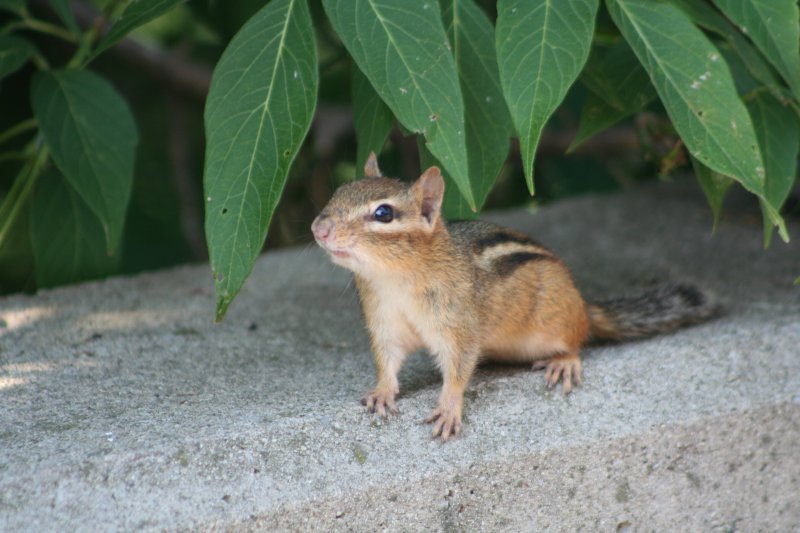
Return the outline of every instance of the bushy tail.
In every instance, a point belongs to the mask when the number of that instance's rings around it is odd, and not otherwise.
[[[649,290],[638,296],[615,299],[588,305],[591,340],[614,341],[643,338],[675,330],[681,327],[700,322],[712,317],[719,312],[719,308],[708,294],[696,287],[685,284],[669,284]]]

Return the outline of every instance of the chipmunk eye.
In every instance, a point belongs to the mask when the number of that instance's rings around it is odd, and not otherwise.
[[[391,222],[394,218],[394,212],[391,206],[386,204],[382,204],[376,208],[373,214],[373,219],[380,222],[385,223]]]

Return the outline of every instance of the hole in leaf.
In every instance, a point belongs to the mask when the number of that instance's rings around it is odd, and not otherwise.
[[[698,110],[697,113],[698,117],[702,117],[704,113],[702,110]]]
[[[289,157],[291,153],[291,150],[289,149],[285,149],[283,153],[284,157]]]
[[[223,208],[221,211],[222,216],[223,215],[226,215],[228,213],[228,209],[227,208]]]

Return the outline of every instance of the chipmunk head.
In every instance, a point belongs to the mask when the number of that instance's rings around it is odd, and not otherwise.
[[[409,265],[418,265],[413,256],[420,253],[420,247],[430,242],[436,231],[443,229],[440,212],[444,189],[444,181],[438,167],[429,167],[415,183],[410,186],[399,181],[383,177],[378,166],[375,154],[371,153],[364,169],[366,177],[340,187],[313,223],[311,228],[317,242],[331,257],[333,262],[364,275],[400,270]]]

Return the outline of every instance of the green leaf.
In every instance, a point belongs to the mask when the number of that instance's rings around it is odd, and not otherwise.
[[[500,77],[506,101],[510,110],[520,141],[524,172],[530,192],[534,192],[533,175],[534,157],[543,127],[558,106],[581,71],[589,54],[599,0],[499,0],[496,38]]]
[[[800,99],[800,50],[797,45],[800,41],[800,15],[797,0],[712,0],[726,16],[740,27],[743,33],[749,36],[762,53],[772,64],[788,83],[797,99]]]
[[[507,157],[513,126],[501,89],[495,49],[494,29],[488,17],[472,0],[441,0],[443,22],[456,62],[462,95],[464,100],[467,155],[470,181],[477,209],[481,209]],[[469,214],[460,212],[465,204],[458,196],[456,186],[445,189],[444,210],[446,218],[450,215],[450,206],[457,204],[460,218],[473,217],[473,210],[469,208]],[[445,172],[446,181],[449,175]]]
[[[432,0],[323,0],[323,5],[331,23],[360,69],[401,124],[411,132],[424,134],[430,150],[453,177],[462,193],[471,205],[475,208],[475,196],[469,180],[463,103],[455,63],[445,35],[438,4]]]
[[[274,0],[254,15],[233,38],[215,68],[205,111],[205,126],[207,141],[204,182],[205,194],[207,198],[205,228],[217,296],[216,319],[220,321],[249,274],[262,247],[270,221],[286,181],[289,169],[310,127],[316,105],[318,78],[316,48],[310,14],[305,0]]]
[[[734,180],[711,169],[695,158],[690,156],[691,160],[696,176],[707,199],[712,209],[714,220],[714,231],[717,228],[719,221],[726,192],[735,181]]]
[[[698,25],[723,37],[730,47],[735,51],[750,73],[755,79],[766,85],[777,98],[783,100],[785,91],[769,66],[758,52],[750,43],[728,20],[706,3],[693,0],[670,0],[682,10]]]
[[[20,15],[23,11],[25,7],[26,0],[0,0],[0,11],[8,11]]]
[[[41,288],[102,277],[115,272],[119,263],[119,255],[107,255],[104,243],[104,229],[99,220],[80,196],[55,169],[51,168],[38,178],[30,212],[30,235],[35,261],[35,275],[37,286]]]
[[[800,146],[800,124],[796,115],[770,95],[760,91],[747,101],[747,108],[750,113],[763,157],[766,171],[764,188],[765,192],[764,201],[779,211],[791,191],[796,179],[797,173],[798,150]],[[769,217],[765,213],[764,238],[765,247],[770,243],[773,228]],[[788,240],[788,235],[783,235],[784,240]]]
[[[591,91],[589,91],[586,97],[581,113],[578,131],[575,137],[567,149],[567,153],[574,151],[584,142],[598,133],[632,115],[639,110],[632,108],[620,110],[614,107]]]
[[[704,0],[700,1],[694,0],[670,0],[671,3],[682,10],[692,20],[698,25],[716,33],[722,36],[726,36],[731,29],[729,22],[722,16],[709,4]]]
[[[370,152],[380,153],[393,126],[394,118],[390,110],[375,91],[366,77],[357,66],[352,65],[352,106],[357,145],[357,157],[356,162],[357,176],[361,176]]]
[[[117,43],[133,30],[162,15],[180,3],[187,0],[135,0],[130,3],[117,21],[112,26],[108,32],[98,44],[91,56],[96,57],[104,51]]]
[[[614,21],[648,72],[673,124],[693,156],[716,172],[736,179],[747,189],[760,197],[764,195],[764,167],[751,120],[737,93],[732,77],[720,53],[682,11],[668,3],[639,0],[607,0],[609,11]],[[776,211],[771,211],[770,216],[775,224],[782,223]]]
[[[71,9],[69,0],[49,0],[50,5],[70,32],[76,36],[81,34],[81,32],[74,15]]]
[[[21,37],[13,36],[0,35],[0,79],[14,72],[23,66],[35,52],[33,45]]]
[[[138,140],[137,128],[127,104],[106,80],[88,71],[38,71],[34,76],[31,89],[31,100],[33,111],[54,161],[69,183],[98,218],[103,226],[107,252],[112,253],[119,244],[132,185],[135,150]]]

